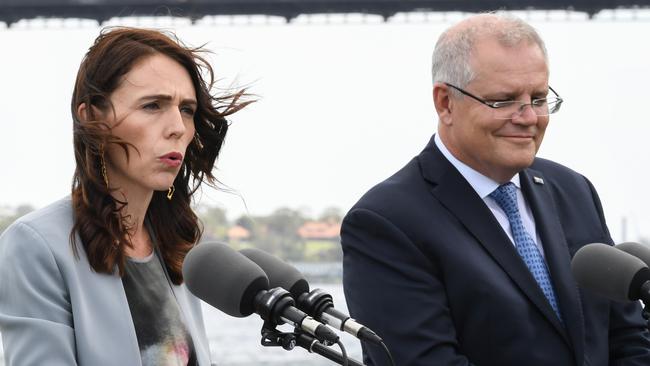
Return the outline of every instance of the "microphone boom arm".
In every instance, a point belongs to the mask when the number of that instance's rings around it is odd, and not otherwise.
[[[261,332],[262,336],[261,345],[267,347],[281,347],[288,351],[293,350],[296,345],[306,350],[310,353],[315,353],[324,357],[340,365],[344,365],[345,361],[343,355],[339,352],[328,347],[324,344],[320,342],[314,337],[304,332],[297,328],[292,332],[281,332],[276,329],[276,323],[265,321],[262,327]],[[347,365],[354,366],[364,366],[363,364],[353,359],[347,357]]]

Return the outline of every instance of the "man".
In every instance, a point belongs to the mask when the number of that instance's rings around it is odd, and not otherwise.
[[[545,45],[533,28],[519,19],[486,13],[465,20],[447,30],[437,42],[433,57],[433,99],[439,119],[438,132],[425,149],[401,170],[369,191],[347,214],[342,227],[345,293],[351,315],[383,337],[398,366],[427,365],[561,366],[650,365],[650,341],[638,303],[615,303],[578,287],[570,272],[570,259],[582,245],[595,242],[612,243],[598,196],[588,179],[558,164],[536,157],[550,116],[563,102],[548,84],[549,74]],[[365,345],[364,358],[368,365],[389,365],[388,358],[379,346]]]

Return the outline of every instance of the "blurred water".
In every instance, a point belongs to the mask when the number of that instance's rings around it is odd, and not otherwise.
[[[261,338],[260,332],[263,322],[259,316],[253,315],[246,318],[237,318],[227,315],[208,305],[203,304],[203,313],[213,361],[220,366],[277,366],[281,365],[290,366],[306,365],[311,366],[318,366],[335,365],[335,363],[326,359],[319,355],[310,353],[302,348],[297,347],[293,350],[287,351],[279,347],[264,347],[260,344]],[[347,312],[341,284],[312,284],[311,288],[321,288],[333,296],[336,309]],[[359,342],[353,337],[342,333],[341,338],[350,358],[361,361],[361,351]],[[4,359],[2,355],[2,350],[0,346],[0,366],[4,366]],[[282,331],[292,331],[285,325],[278,329]],[[332,346],[335,350],[340,351],[337,346]]]

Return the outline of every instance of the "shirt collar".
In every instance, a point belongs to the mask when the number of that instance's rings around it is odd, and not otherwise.
[[[434,135],[434,142],[445,158],[455,167],[482,199],[484,199],[497,188],[501,184],[480,173],[462,162],[453,156],[443,143],[438,134]],[[520,188],[520,178],[518,173],[511,180],[519,190]]]

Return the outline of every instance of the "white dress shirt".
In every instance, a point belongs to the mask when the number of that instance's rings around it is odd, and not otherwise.
[[[454,157],[444,144],[437,133],[434,138],[435,144],[445,157],[461,174],[484,202],[491,211],[499,223],[514,245],[514,241],[507,216],[495,200],[489,196],[500,184],[475,170]],[[537,233],[534,219],[532,212],[521,191],[520,178],[518,173],[510,180],[517,188],[517,201],[518,207],[524,226],[535,242],[542,256],[544,256],[544,251],[539,237]]]

